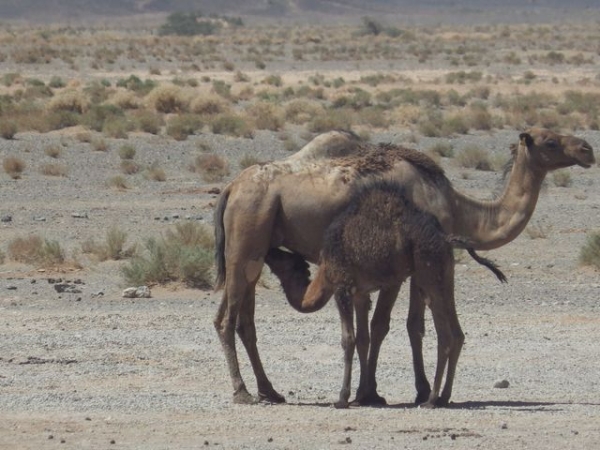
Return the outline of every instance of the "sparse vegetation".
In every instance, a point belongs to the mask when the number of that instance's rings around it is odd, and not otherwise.
[[[122,268],[122,273],[126,281],[133,285],[141,285],[164,284],[171,282],[180,282],[192,287],[198,287],[205,288],[211,286],[212,278],[213,250],[214,246],[211,229],[207,226],[189,221],[175,224],[174,229],[168,231],[159,238],[151,238],[146,240],[144,254],[133,258]]]
[[[579,258],[580,264],[588,266],[592,266],[600,270],[600,232],[596,231],[591,233],[587,236],[586,241],[580,251]]]
[[[58,241],[53,240],[43,239],[37,235],[32,235],[25,237],[18,237],[9,242],[8,247],[8,257],[14,261],[32,265],[39,267],[49,267],[61,265],[65,262],[65,254]]]
[[[485,150],[475,145],[467,145],[456,154],[456,160],[460,167],[486,171],[490,171],[493,170],[493,165],[489,153]]]
[[[136,246],[134,245],[128,248],[125,248],[125,243],[127,239],[127,234],[116,226],[113,226],[107,231],[105,241],[102,243],[97,243],[92,239],[86,240],[82,245],[82,249],[83,253],[92,254],[98,261],[115,260],[119,260],[129,258],[135,254]]]
[[[13,179],[17,179],[21,178],[21,176],[26,166],[24,161],[20,158],[15,156],[8,156],[3,159],[3,167],[5,172]]]
[[[200,174],[205,181],[210,182],[220,181],[221,179],[229,174],[229,166],[226,160],[222,157],[213,153],[204,153],[197,156],[195,159],[192,167],[194,171]]]
[[[565,169],[561,169],[553,172],[552,175],[552,179],[556,187],[567,187],[571,186],[572,182],[572,177],[569,171]]]

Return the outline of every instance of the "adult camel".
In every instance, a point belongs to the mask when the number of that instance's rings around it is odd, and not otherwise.
[[[510,242],[524,229],[534,210],[543,180],[549,171],[576,165],[587,168],[595,162],[592,148],[587,142],[574,136],[558,134],[546,129],[534,128],[520,135],[521,145],[513,147],[513,164],[503,194],[494,201],[478,201],[455,190],[441,168],[423,153],[397,146],[365,144],[350,133],[334,132],[319,136],[296,154],[284,160],[247,168],[225,187],[215,209],[215,227],[217,275],[216,288],[224,288],[222,300],[214,323],[224,350],[234,390],[234,403],[251,403],[256,401],[249,393],[240,374],[235,343],[236,330],[247,351],[257,382],[259,399],[278,403],[286,400],[273,387],[264,370],[257,347],[254,319],[255,303],[255,287],[270,249],[285,247],[309,262],[318,263],[324,231],[334,218],[348,203],[353,186],[371,177],[387,177],[404,186],[407,195],[419,208],[436,216],[445,232],[466,237],[472,242],[475,249],[490,250]],[[381,289],[371,323],[371,339],[366,376],[361,376],[356,400],[362,404],[385,402],[376,392],[375,372],[380,346],[388,331],[390,314],[400,288],[400,284]],[[418,402],[425,402],[431,390],[423,368],[422,347],[425,300],[421,291],[411,282],[409,311],[407,325],[412,349]],[[308,277],[301,270],[303,279]]]

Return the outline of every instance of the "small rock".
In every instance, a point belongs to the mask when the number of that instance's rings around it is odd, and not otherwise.
[[[508,429],[508,427],[507,423],[502,423],[500,428],[503,429]]]
[[[126,288],[122,293],[122,298],[151,298],[151,292],[149,286],[140,286],[138,287],[134,287]]]
[[[207,190],[208,195],[209,194],[217,194],[217,195],[221,193],[221,192],[220,188],[216,187],[214,187]]]
[[[6,289],[11,290],[17,290],[17,286],[11,285],[10,285],[6,287],[8,288]]]
[[[46,220],[46,218],[42,216],[35,216],[34,218],[33,216],[33,221],[40,222],[45,222]]]
[[[10,215],[3,215],[0,219],[0,221],[5,223],[12,222],[12,216]]]
[[[510,384],[508,380],[504,379],[502,380],[496,381],[494,384],[494,388],[503,389],[508,388]]]
[[[84,212],[85,213],[80,213],[76,212],[71,214],[71,217],[75,218],[88,219],[88,214]]]

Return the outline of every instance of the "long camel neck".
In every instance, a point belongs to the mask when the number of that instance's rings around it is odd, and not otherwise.
[[[535,208],[546,171],[535,170],[531,168],[531,162],[526,152],[519,152],[512,167],[508,181],[501,196],[497,200],[485,201],[479,201],[454,190],[454,210],[453,233],[470,238],[474,243],[474,248],[480,250],[488,250],[500,247],[513,240],[523,231],[531,217]]]

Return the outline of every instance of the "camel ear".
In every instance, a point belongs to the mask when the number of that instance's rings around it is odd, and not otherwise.
[[[520,143],[523,145],[528,148],[533,145],[534,141],[532,137],[529,133],[522,133],[519,135]]]

